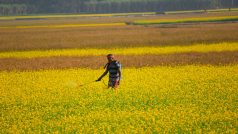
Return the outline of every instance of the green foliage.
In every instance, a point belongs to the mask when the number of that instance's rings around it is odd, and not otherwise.
[[[18,0],[10,1],[4,0],[0,0],[0,3],[5,4],[26,4],[27,6],[27,13],[82,13],[80,12],[89,13],[102,13],[125,12],[143,12],[160,11],[189,10],[200,9],[221,8],[225,8],[234,7],[238,6],[238,2],[237,1],[231,2],[233,1],[221,0],[166,0],[42,0],[38,1],[32,0],[28,0],[22,1]],[[0,14],[8,14],[9,10],[8,12],[4,12],[0,10]]]
[[[0,4],[0,15],[7,15],[22,14],[26,14],[27,6],[26,4]]]

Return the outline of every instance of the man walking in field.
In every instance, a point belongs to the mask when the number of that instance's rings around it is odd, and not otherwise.
[[[101,81],[101,80],[109,71],[109,75],[108,88],[112,87],[112,88],[116,89],[119,85],[121,78],[121,65],[118,61],[114,59],[114,55],[113,54],[109,54],[107,55],[108,63],[103,67],[106,68],[105,72],[95,81]]]

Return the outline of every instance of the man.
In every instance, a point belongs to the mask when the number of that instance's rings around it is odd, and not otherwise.
[[[116,89],[118,86],[120,82],[121,78],[121,64],[116,60],[114,58],[113,54],[109,54],[107,55],[108,63],[103,67],[106,68],[105,72],[95,81],[100,81],[109,71],[109,75],[108,88],[112,87],[112,88]]]

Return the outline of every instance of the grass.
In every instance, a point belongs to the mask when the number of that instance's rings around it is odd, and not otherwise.
[[[57,14],[49,15],[51,14],[47,15],[32,15],[16,16],[0,16],[0,20],[14,20],[29,19],[29,20],[34,19],[43,19],[60,18],[69,18],[86,17],[105,17],[122,16],[139,15],[153,15],[156,13],[154,12],[139,12],[137,13],[121,13],[105,14]]]
[[[177,14],[192,13],[210,13],[223,12],[227,12],[234,11],[232,12],[238,11],[238,8],[232,8],[230,9],[215,9],[201,10],[194,10],[180,11],[169,11],[164,13],[167,14]]]
[[[44,15],[46,14],[40,15],[42,14],[36,15],[30,15],[12,16],[0,16],[0,21],[3,20],[32,20],[37,19],[35,20],[42,19],[50,19],[67,18],[73,18],[90,17],[108,17],[133,16],[153,15],[156,15],[156,12],[136,12],[134,13],[121,13],[103,14],[52,14]],[[178,14],[195,13],[201,13],[205,12],[208,13],[221,12],[234,11],[232,12],[238,11],[238,9],[236,8],[231,8],[230,10],[228,9],[212,9],[204,11],[205,10],[199,10],[181,11],[170,11],[164,12],[162,13],[169,14]]]
[[[71,24],[55,25],[43,25],[27,26],[4,26],[0,27],[0,29],[3,28],[14,28],[18,29],[33,28],[70,28],[85,27],[100,27],[105,26],[103,27],[108,26],[124,26],[127,24],[123,23],[105,23],[103,24]]]
[[[233,133],[237,132],[237,106],[238,84],[237,65],[216,67],[212,66],[195,66],[170,67],[150,67],[137,69],[133,68],[123,70],[123,78],[118,93],[105,89],[106,86],[101,82],[79,87],[77,86],[96,79],[104,70],[72,69],[74,70],[50,70],[19,72],[0,72],[1,120],[1,132],[6,133],[24,133],[28,132],[57,133],[136,133],[161,133],[165,132],[172,133],[193,133],[207,133],[211,132],[218,133]]]
[[[238,12],[218,12],[220,13],[215,13],[209,14],[211,13],[199,14],[174,14],[158,15],[154,15],[134,16],[129,16],[131,17],[126,16],[106,17],[79,17],[73,18],[69,17],[63,18],[53,18],[43,19],[45,18],[39,19],[31,19],[11,20],[0,20],[0,25],[3,26],[14,26],[31,25],[29,26],[36,25],[46,25],[59,24],[57,25],[64,24],[89,24],[108,23],[115,23],[132,22],[138,20],[142,20],[149,19],[147,20],[156,19],[172,19],[191,18],[209,17],[222,16],[237,16],[237,14]],[[63,15],[66,16],[68,15]],[[11,17],[13,16],[8,16]]]

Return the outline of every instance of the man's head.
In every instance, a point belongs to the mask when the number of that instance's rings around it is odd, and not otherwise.
[[[108,62],[112,62],[114,59],[114,55],[112,54],[108,54],[107,56]]]

